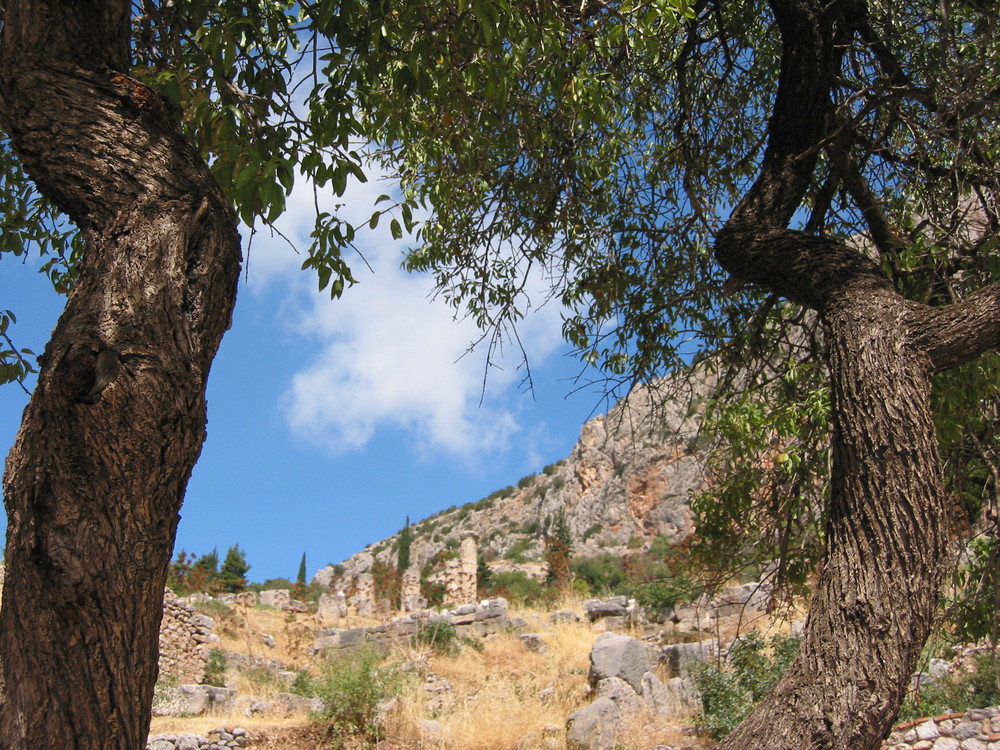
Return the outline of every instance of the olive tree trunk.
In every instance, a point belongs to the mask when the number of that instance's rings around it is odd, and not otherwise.
[[[821,3],[814,0],[770,0],[782,41],[782,67],[760,176],[717,237],[716,258],[737,278],[763,286],[817,311],[823,323],[832,396],[833,464],[826,558],[813,595],[799,656],[765,700],[718,747],[725,750],[874,750],[890,730],[933,620],[939,588],[948,559],[950,521],[930,400],[932,374],[956,365],[1000,344],[1000,303],[996,284],[951,307],[933,308],[903,299],[873,261],[858,250],[835,239],[787,229],[815,169],[822,144],[832,131],[832,95],[843,47],[867,12],[862,2]]]
[[[159,96],[128,76],[130,3],[125,0],[6,0],[0,48],[0,121],[37,187],[71,217],[87,240],[77,282],[42,357],[39,378],[5,469],[4,490],[8,518],[7,567],[0,624],[0,649],[5,687],[0,715],[0,746],[8,750],[47,748],[135,749],[144,747],[157,668],[158,635],[164,586],[185,487],[205,436],[205,388],[210,365],[231,318],[240,264],[239,239],[230,207],[195,150],[184,139],[173,114]]]

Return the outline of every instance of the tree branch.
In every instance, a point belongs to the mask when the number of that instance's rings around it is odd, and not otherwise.
[[[942,308],[936,308],[911,302],[910,330],[915,342],[928,355],[934,372],[938,372],[958,366],[991,349],[1000,347],[1000,281],[980,290],[966,299]]]

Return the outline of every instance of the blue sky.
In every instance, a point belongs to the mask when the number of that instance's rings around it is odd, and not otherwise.
[[[336,302],[317,292],[314,274],[298,270],[302,259],[283,240],[258,234],[251,245],[231,331],[225,337],[210,378],[208,439],[189,485],[175,548],[199,554],[239,544],[246,551],[252,581],[294,576],[305,551],[309,574],[399,530],[408,514],[413,522],[444,508],[480,498],[569,454],[584,420],[605,407],[599,391],[569,382],[582,369],[560,340],[560,311],[551,303],[527,318],[519,330],[527,349],[535,386],[534,395],[522,391],[516,356],[492,369],[482,392],[485,350],[462,356],[478,334],[468,321],[455,321],[444,301],[433,299],[430,279],[406,274],[398,268],[404,244],[391,241],[384,221],[379,231],[358,243],[374,274],[359,261],[351,263],[360,282]],[[4,256],[0,263],[0,308],[14,310],[19,322],[11,331],[16,345],[41,351],[64,303],[30,262]],[[304,249],[312,222],[312,192],[297,188],[278,227]],[[5,455],[13,443],[27,396],[14,385],[0,393],[0,441]],[[351,187],[347,209],[358,221],[371,214],[373,199],[390,189],[378,180]]]

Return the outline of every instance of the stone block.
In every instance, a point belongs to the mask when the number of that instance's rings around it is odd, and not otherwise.
[[[584,601],[584,609],[587,616],[592,622],[601,619],[615,616],[624,617],[626,613],[626,602],[593,600]],[[624,597],[616,597],[616,599],[624,599]]]
[[[936,722],[932,719],[916,726],[916,732],[917,738],[921,740],[934,740],[941,736]]]
[[[662,716],[669,717],[687,717],[698,713],[702,708],[700,697],[691,679],[676,677],[663,682],[654,672],[648,672],[642,676],[642,687],[641,696],[651,710]]]
[[[318,604],[318,615],[322,618],[328,620],[337,620],[347,615],[347,608],[346,599],[342,593],[325,593],[320,596]]]

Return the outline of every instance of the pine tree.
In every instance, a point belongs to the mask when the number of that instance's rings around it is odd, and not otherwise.
[[[198,592],[214,594],[220,590],[219,569],[219,557],[216,547],[211,552],[197,558],[191,567],[186,586],[190,593]]]
[[[246,575],[251,566],[247,563],[244,552],[236,543],[228,551],[219,573],[220,582],[223,590],[230,593],[236,593],[245,589],[247,584]]]

